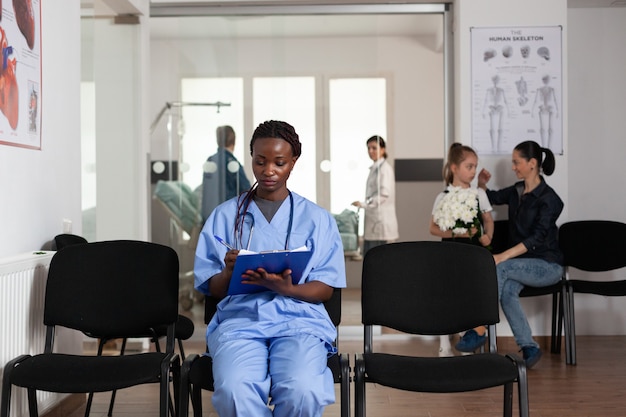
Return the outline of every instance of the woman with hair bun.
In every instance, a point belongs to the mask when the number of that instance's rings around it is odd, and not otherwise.
[[[508,204],[509,249],[494,255],[497,272],[499,300],[517,343],[522,351],[527,368],[532,368],[539,360],[542,354],[538,344],[533,340],[531,330],[519,299],[519,293],[525,286],[542,287],[557,283],[563,275],[563,257],[558,244],[558,228],[556,222],[565,206],[557,193],[547,184],[541,174],[551,175],[555,168],[555,157],[550,149],[544,148],[534,141],[525,141],[515,147],[512,154],[512,169],[521,181],[501,190],[488,190],[486,186],[492,174],[483,169],[478,175],[478,186],[485,189],[492,205]]]

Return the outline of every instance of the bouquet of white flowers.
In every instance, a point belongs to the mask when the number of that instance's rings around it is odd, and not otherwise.
[[[453,236],[468,233],[472,238],[472,227],[478,230],[477,236],[481,236],[481,224],[479,218],[479,214],[478,191],[475,189],[449,186],[446,193],[441,199],[435,209],[434,216],[434,221],[442,231],[452,230]]]

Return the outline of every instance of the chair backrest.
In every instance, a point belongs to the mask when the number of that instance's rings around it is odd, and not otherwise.
[[[89,242],[83,237],[78,235],[70,234],[60,234],[55,236],[54,240],[55,244],[55,249],[60,250],[68,246],[76,244],[83,244]]]
[[[62,326],[78,330],[96,337],[108,336],[129,337],[143,333],[150,328],[175,323],[178,317],[178,278],[179,264],[176,252],[167,246],[146,242],[118,240],[68,246],[55,253],[51,261],[46,287],[44,314],[44,324],[48,326]]]
[[[559,245],[564,255],[565,265],[574,267],[581,270],[594,272],[607,271],[626,267],[626,224],[617,221],[595,220],[584,220],[582,221],[573,221],[562,224],[559,229]]]
[[[494,223],[494,229],[493,238],[491,242],[492,254],[501,253],[513,246],[509,242],[509,224],[508,220],[495,220]]]
[[[333,293],[330,299],[323,303],[329,315],[331,320],[335,326],[339,326],[341,319],[342,312],[341,301],[342,301],[341,294],[341,288],[333,288]]]
[[[362,278],[362,321],[364,325],[381,325],[408,333],[430,335],[452,334],[481,325],[493,325],[499,321],[499,313],[496,271],[493,257],[488,250],[477,246],[451,242],[424,241],[420,242],[405,242],[382,245],[369,250],[364,259]]]

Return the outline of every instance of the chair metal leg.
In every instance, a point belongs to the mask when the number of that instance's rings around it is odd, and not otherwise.
[[[518,371],[518,390],[519,412],[519,417],[529,417],[529,406],[528,389],[527,370],[524,361],[517,361]]]
[[[94,392],[89,392],[85,410],[85,417],[89,417],[91,407],[93,400]],[[104,345],[110,340],[106,339],[99,339],[98,344],[97,356],[101,356],[103,351]]]
[[[568,364],[576,365],[576,338],[575,325],[574,302],[574,291],[572,286],[568,284],[567,293],[567,307],[569,324],[568,337],[566,337],[566,343],[569,342],[569,347]]]
[[[512,417],[513,390],[513,383],[508,383],[504,385],[503,413],[503,417]]]
[[[563,300],[561,300],[561,293],[555,293],[551,296],[553,297],[552,304],[552,318],[551,341],[551,353],[560,353],[561,349],[561,343],[563,320]]]
[[[168,417],[168,411],[172,417],[177,417],[173,407],[173,404],[171,404],[171,400],[169,387],[170,383],[170,373],[171,363],[166,365],[162,365],[161,371],[160,392],[160,400],[159,417]]]
[[[201,387],[197,386],[193,386],[192,390],[192,394],[191,400],[193,409],[193,413],[194,417],[202,417],[202,398],[201,400],[202,391]]]
[[[182,416],[187,417],[188,413],[190,397],[190,386],[189,379],[190,363],[183,361],[181,369],[181,375],[179,387],[180,387],[180,404],[178,412],[178,416],[181,417]]]
[[[177,416],[178,415],[178,411],[174,412],[174,408],[178,408],[178,391],[177,389],[174,390],[175,394],[175,397],[173,402],[171,396],[170,396],[169,400],[169,404],[170,412],[173,416]],[[161,351],[160,344],[157,337],[156,336],[151,339],[155,346],[155,351],[160,353]],[[178,383],[176,383],[175,387],[179,387]],[[113,398],[115,393],[113,393],[112,398],[113,402]],[[108,417],[112,417],[109,413]],[[111,405],[111,411],[112,409],[112,403]],[[168,394],[169,396],[169,392],[168,390]]]
[[[571,361],[571,331],[572,321],[573,317],[570,311],[570,306],[569,285],[567,282],[562,289],[561,295],[563,306],[564,321],[565,341],[566,363],[568,365],[572,364]]]
[[[112,417],[112,413],[115,401],[116,395],[116,390],[113,390],[111,394],[111,397],[107,414],[108,417]]]
[[[116,396],[116,390],[112,390],[111,397],[108,411],[107,415],[108,417],[112,417],[112,414]],[[122,341],[122,345],[120,351],[120,356],[124,356],[127,340],[125,337]]]
[[[180,363],[178,358],[172,366],[172,377],[174,397],[174,411],[170,406],[170,412],[172,417],[176,417],[180,416],[180,412],[181,400],[179,389],[181,382],[181,374]],[[169,393],[169,383],[168,385],[168,395]],[[188,400],[188,398],[185,399]],[[170,401],[171,404],[171,398]]]
[[[85,417],[88,417],[90,413],[90,409],[93,401],[93,397],[94,393],[92,392],[91,391],[88,395],[85,412]]]
[[[13,363],[8,363],[5,368],[3,375],[3,381],[1,391],[1,395],[0,404],[2,408],[0,410],[0,417],[9,417],[10,409],[11,395],[11,391],[12,385],[8,376],[13,366]]]
[[[355,417],[364,417],[366,410],[366,403],[365,372],[363,360],[362,356],[356,354],[355,359],[354,377],[355,387]]]
[[[36,390],[31,388],[28,388],[27,393],[29,408],[30,417],[38,417],[38,408],[36,394]]]
[[[184,361],[186,357],[185,356],[183,345],[183,343],[181,339],[178,339],[178,344],[181,357],[181,361]]]
[[[341,413],[341,417],[350,417],[350,377],[349,358],[345,355],[340,355],[340,370],[341,374],[340,389]]]

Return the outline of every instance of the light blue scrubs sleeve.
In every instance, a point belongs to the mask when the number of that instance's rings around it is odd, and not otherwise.
[[[209,287],[208,283],[211,277],[222,271],[225,267],[224,258],[228,249],[217,241],[213,235],[217,235],[227,240],[227,225],[234,224],[234,217],[227,215],[231,211],[235,211],[236,209],[229,210],[229,206],[233,204],[232,200],[224,203],[217,207],[211,214],[205,223],[199,237],[198,243],[196,248],[194,264],[195,288],[203,294],[210,295]]]

